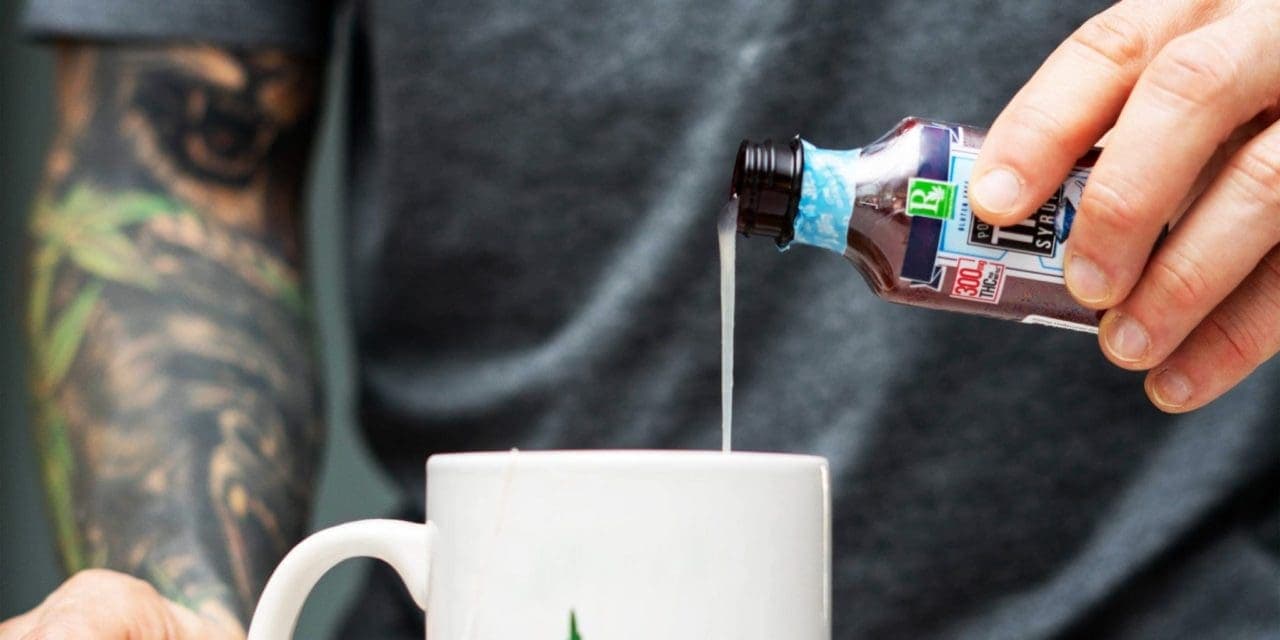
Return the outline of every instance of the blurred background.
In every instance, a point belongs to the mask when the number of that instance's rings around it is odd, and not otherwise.
[[[22,2],[0,0],[0,620],[34,607],[61,580],[38,479],[24,389],[21,322],[26,214],[39,174],[52,122],[52,55],[46,48],[24,41],[17,29]],[[310,254],[313,258],[312,285],[319,313],[318,352],[325,354],[329,439],[313,529],[344,521],[384,515],[392,506],[391,485],[377,472],[356,433],[351,418],[351,363],[338,240],[341,172],[342,103],[333,97],[345,79],[341,50],[331,60],[326,108],[308,196]],[[296,635],[301,638],[327,637],[367,566],[351,560],[325,577],[308,601]]]

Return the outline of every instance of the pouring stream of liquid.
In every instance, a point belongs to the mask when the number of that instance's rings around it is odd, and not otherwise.
[[[720,290],[721,304],[722,363],[721,376],[722,398],[722,450],[726,453],[731,452],[732,434],[733,384],[734,352],[734,331],[736,243],[738,200],[734,195],[719,213],[718,224],[721,286]]]

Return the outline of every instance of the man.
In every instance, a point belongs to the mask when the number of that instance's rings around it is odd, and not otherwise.
[[[717,351],[713,225],[738,137],[798,130],[831,148],[864,143],[910,112],[980,123],[997,117],[971,187],[975,209],[1002,225],[1030,214],[1082,153],[1113,128],[1074,225],[1066,278],[1082,304],[1103,310],[1102,353],[1126,369],[1149,371],[1144,398],[1137,378],[1103,362],[1084,335],[885,305],[862,293],[847,266],[816,251],[776,257],[765,243],[745,243],[740,261],[738,446],[819,453],[832,461],[835,638],[1258,637],[1280,634],[1278,369],[1262,365],[1280,348],[1280,142],[1275,105],[1280,93],[1280,2],[1195,0],[1059,3],[775,2],[426,3],[366,0],[353,7],[349,276],[359,352],[361,421],[374,450],[405,489],[406,517],[420,518],[421,462],[430,452],[511,447],[712,447],[717,440]],[[30,321],[41,453],[64,561],[74,576],[39,608],[0,626],[0,637],[239,637],[268,571],[304,529],[320,437],[302,269],[297,180],[306,157],[330,13],[322,4],[51,0],[31,5],[28,28],[59,39],[59,125],[34,213]],[[344,637],[421,637],[421,621],[385,569],[375,570]],[[1049,52],[1050,58],[1001,113],[1000,107]],[[1172,218],[1180,222],[1154,253],[1154,239]]]

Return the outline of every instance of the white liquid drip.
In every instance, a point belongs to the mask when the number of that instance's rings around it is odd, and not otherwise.
[[[721,286],[720,291],[721,305],[722,359],[721,381],[722,391],[722,450],[726,453],[731,452],[732,433],[734,342],[736,243],[738,200],[735,195],[719,213],[718,224]]]

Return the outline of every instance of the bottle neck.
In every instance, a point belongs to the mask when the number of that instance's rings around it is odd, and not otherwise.
[[[862,149],[841,150],[821,149],[796,137],[786,148],[767,141],[761,143],[743,142],[740,148],[734,174],[733,187],[739,203],[737,229],[746,236],[763,235],[774,238],[779,247],[785,247],[793,241],[830,250],[842,255],[845,251],[859,183],[865,180]]]
[[[778,145],[769,140],[759,143],[744,140],[739,148],[734,171],[731,196],[736,195],[739,202],[737,230],[746,236],[761,235],[772,237],[779,246],[786,246],[794,236],[794,223],[800,201],[804,155],[800,138],[796,137],[786,145]]]

